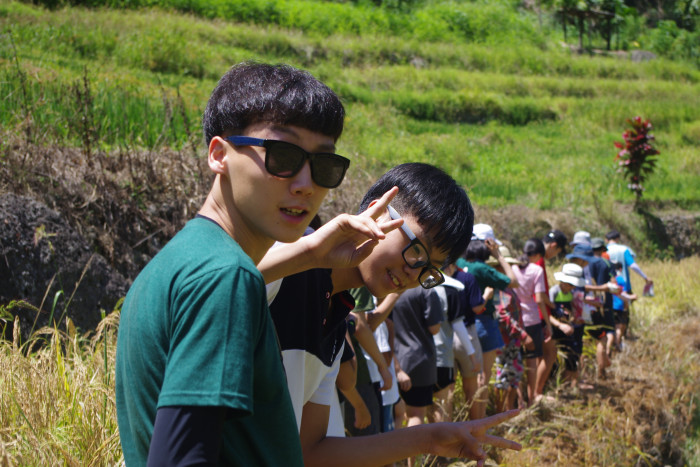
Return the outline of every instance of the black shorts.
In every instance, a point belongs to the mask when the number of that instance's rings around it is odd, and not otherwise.
[[[605,309],[603,318],[604,322],[605,328],[606,333],[614,333],[615,327],[614,309]]]
[[[359,393],[368,409],[371,416],[371,421],[370,425],[362,429],[355,428],[354,423],[355,411],[351,404],[347,401],[345,401],[344,411],[345,429],[352,436],[363,436],[376,434],[380,433],[383,425],[382,414],[382,403],[380,383],[369,383],[367,384],[361,384],[356,387]]]
[[[437,367],[437,381],[433,388],[433,392],[437,392],[447,387],[455,382],[454,371],[454,367]]]
[[[539,323],[534,325],[525,327],[526,333],[530,336],[533,341],[534,345],[534,350],[529,350],[525,349],[523,355],[523,359],[534,358],[538,358],[543,356],[543,348],[544,336],[542,324]]]
[[[428,386],[412,386],[410,390],[406,391],[400,390],[400,394],[407,406],[418,407],[424,407],[431,406],[433,402],[433,384]]]
[[[560,335],[554,338],[558,349],[562,353],[566,370],[574,372],[578,370],[578,366],[580,354],[581,353],[577,351],[576,338],[575,334],[571,336],[567,336],[559,331]]]
[[[625,310],[614,310],[614,316],[616,325],[617,324],[628,325],[629,323],[629,311]]]
[[[610,316],[606,317],[605,312],[596,310],[591,313],[591,316],[593,323],[592,325],[586,325],[586,334],[590,337],[596,340],[602,339],[607,332],[614,332],[614,320],[612,325],[610,325],[609,320]]]

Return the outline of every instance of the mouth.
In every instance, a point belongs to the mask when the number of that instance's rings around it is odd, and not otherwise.
[[[397,288],[401,288],[402,286],[402,285],[399,279],[395,275],[390,272],[392,271],[387,271],[388,274],[392,282]]]
[[[280,208],[281,211],[285,214],[294,217],[301,217],[305,215],[308,211],[304,209],[294,208]]]

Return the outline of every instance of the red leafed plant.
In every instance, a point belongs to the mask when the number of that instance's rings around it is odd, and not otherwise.
[[[646,181],[647,177],[652,174],[656,166],[656,160],[653,156],[658,155],[659,151],[654,148],[651,143],[655,138],[650,132],[652,128],[652,123],[648,120],[644,120],[639,115],[633,119],[626,120],[632,127],[622,133],[625,142],[614,142],[615,146],[620,150],[617,154],[615,159],[618,163],[619,169],[629,181],[628,188],[636,193],[636,203],[640,201],[644,189],[642,184]]]

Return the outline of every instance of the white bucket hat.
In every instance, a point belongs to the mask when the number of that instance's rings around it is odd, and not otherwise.
[[[570,245],[585,244],[590,244],[591,242],[591,236],[589,232],[585,231],[579,231],[574,234],[574,236],[572,242],[570,242]]]
[[[473,227],[472,240],[485,240],[488,238],[493,239],[498,245],[502,245],[502,242],[496,239],[493,229],[490,225],[486,224],[475,224]]]
[[[567,263],[563,265],[561,272],[555,272],[554,276],[556,280],[570,284],[576,287],[583,287],[585,284],[584,274],[583,270],[579,265],[572,263]]]

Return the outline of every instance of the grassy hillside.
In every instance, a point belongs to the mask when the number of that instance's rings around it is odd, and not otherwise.
[[[158,10],[124,10],[67,8],[50,11],[31,5],[3,0],[0,4],[0,96],[0,123],[8,139],[13,135],[39,144],[83,146],[92,141],[92,146],[107,151],[127,148],[194,147],[202,155],[198,124],[203,105],[217,78],[234,62],[249,59],[290,63],[310,70],[338,92],[348,106],[347,130],[340,142],[340,151],[352,159],[350,177],[369,172],[370,177],[401,161],[430,161],[444,168],[465,185],[478,205],[497,206],[518,203],[541,209],[590,204],[593,193],[604,202],[633,200],[613,161],[626,119],[639,114],[652,120],[661,154],[659,168],[648,184],[645,199],[669,201],[696,208],[700,197],[700,71],[692,65],[660,59],[637,63],[626,58],[571,54],[549,24],[539,28],[536,17],[496,3],[505,19],[495,25],[510,33],[498,36],[498,29],[484,29],[484,41],[460,39],[430,40],[420,34],[381,35],[384,30],[326,35],[191,16]]]

